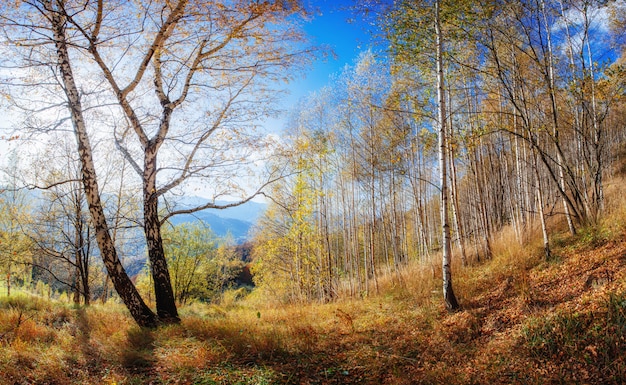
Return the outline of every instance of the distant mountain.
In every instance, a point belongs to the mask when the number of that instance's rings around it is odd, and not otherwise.
[[[225,209],[209,209],[202,211],[224,218],[236,219],[247,222],[256,223],[257,221],[267,208],[267,204],[251,201],[241,205]],[[191,208],[204,205],[210,202],[210,200],[195,196],[190,196],[188,197],[181,197],[177,199],[175,204],[176,209],[183,208]],[[232,203],[231,201],[221,201],[219,200],[214,203],[217,205],[226,205]]]
[[[177,215],[169,220],[174,224],[186,223],[198,221],[202,221],[207,224],[216,235],[222,237],[231,234],[237,242],[242,242],[246,240],[249,235],[250,229],[258,220],[265,210],[267,205],[259,202],[248,202],[242,205],[225,209],[208,209],[190,214]],[[209,202],[209,200],[198,197],[184,197],[179,199],[176,204],[176,208],[189,208],[201,206]],[[223,205],[231,203],[227,201],[217,201],[216,204]]]
[[[231,234],[237,242],[243,241],[247,238],[249,231],[254,224],[251,222],[230,218],[224,218],[207,211],[203,211],[192,214],[188,214],[178,215],[170,219],[170,222],[175,225],[183,223],[189,223],[201,221],[208,225],[214,234],[221,237]]]
[[[250,230],[263,214],[267,208],[267,204],[251,201],[241,205],[225,209],[209,209],[191,214],[178,215],[170,219],[171,223],[176,224],[189,222],[202,221],[210,226],[211,230],[219,237],[225,237],[228,233],[232,235],[237,243],[242,243],[248,238]],[[192,208],[204,205],[210,201],[207,199],[195,196],[180,197],[174,202],[170,199],[168,206],[178,209]],[[27,200],[35,206],[41,204],[42,194],[40,190],[28,190],[23,192],[26,196]],[[226,205],[233,202],[225,201],[216,201],[216,205]],[[0,185],[0,196],[7,192]],[[110,196],[104,194],[105,198]]]

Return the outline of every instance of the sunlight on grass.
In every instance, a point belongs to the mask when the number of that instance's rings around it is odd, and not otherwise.
[[[577,236],[558,233],[552,238],[555,259],[544,261],[540,231],[535,225],[524,237],[530,241],[521,246],[510,227],[493,237],[493,258],[463,267],[456,253],[453,262],[454,285],[463,309],[453,314],[446,313],[441,296],[440,254],[433,253],[428,261],[412,261],[397,273],[379,276],[379,294],[361,298],[340,297],[333,303],[282,304],[265,300],[255,292],[227,291],[218,303],[191,302],[180,309],[182,323],[152,330],[136,327],[123,306],[114,302],[78,307],[16,291],[10,297],[0,296],[0,383],[67,384],[266,384],[329,383],[402,384],[425,383],[515,383],[523,380],[534,384],[560,379],[597,383],[602,378],[616,383],[626,378],[626,336],[625,296],[626,290],[624,228],[626,208],[622,194],[607,190],[607,198],[621,200],[619,205],[612,200],[609,220],[581,230]],[[536,374],[539,367],[546,368],[542,375]]]

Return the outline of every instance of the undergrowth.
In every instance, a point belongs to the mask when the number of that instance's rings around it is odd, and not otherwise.
[[[123,307],[112,303],[82,308],[23,294],[0,297],[0,384],[383,384],[582,383],[601,384],[626,382],[626,211],[624,203],[611,205],[606,218],[595,225],[580,229],[576,236],[555,234],[551,240],[555,258],[544,261],[539,228],[532,228],[521,241],[512,229],[505,229],[492,240],[492,258],[462,266],[457,258],[453,263],[454,285],[462,307],[460,312],[448,313],[443,308],[437,255],[430,261],[410,264],[399,274],[380,276],[380,293],[362,299],[340,298],[334,303],[290,305],[266,303],[253,294],[242,300],[241,293],[229,293],[220,304],[193,303],[181,309],[182,323],[152,330],[136,327]],[[625,200],[618,192],[607,189],[608,198]]]
[[[600,303],[601,307],[595,310],[589,310],[582,312],[560,312],[551,316],[542,318],[531,318],[523,325],[521,342],[531,357],[541,362],[561,361],[567,381],[571,382],[622,383],[626,378],[626,309],[626,293],[618,294],[610,293],[606,299]]]

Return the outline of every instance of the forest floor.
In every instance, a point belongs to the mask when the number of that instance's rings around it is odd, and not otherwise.
[[[454,314],[444,311],[437,268],[410,265],[403,273],[403,279],[381,277],[379,294],[362,299],[347,299],[324,305],[279,306],[232,301],[219,306],[195,304],[181,309],[182,323],[151,330],[136,328],[121,306],[112,304],[78,308],[23,295],[0,298],[0,384],[475,384],[626,383],[626,220],[626,205],[621,206],[601,225],[581,230],[576,236],[554,235],[552,259],[545,260],[537,238],[524,247],[515,246],[514,236],[501,235],[491,259],[465,267],[455,266],[455,288],[462,309]]]

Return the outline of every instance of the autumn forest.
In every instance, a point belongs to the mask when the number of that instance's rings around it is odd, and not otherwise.
[[[622,0],[354,1],[347,9],[371,37],[371,44],[320,88],[283,110],[285,87],[334,52],[305,33],[305,26],[321,12],[314,2],[291,0],[168,1],[28,0],[0,4],[0,108],[4,117],[0,145],[0,383],[213,384],[622,383],[626,378],[626,196],[621,192],[626,185],[626,2]],[[181,222],[176,218],[244,206],[259,201],[266,207],[245,240],[217,236],[203,221]],[[206,200],[187,199],[201,193]]]
[[[624,82],[623,47],[611,38],[623,37],[621,8],[603,8],[616,36],[601,28],[596,4],[536,1],[486,4],[440,4],[441,10],[425,4],[402,3],[383,17],[390,46],[390,57],[381,60],[370,50],[338,76],[335,82],[302,101],[287,128],[292,176],[272,186],[274,203],[260,226],[255,252],[259,261],[260,282],[285,282],[282,294],[291,301],[330,300],[339,295],[358,296],[378,291],[378,274],[394,275],[401,282],[400,270],[408,261],[424,260],[434,252],[454,253],[464,266],[492,257],[491,239],[500,231],[511,226],[517,243],[524,244],[532,227],[542,226],[545,259],[551,259],[550,237],[555,221],[565,223],[569,232],[597,223],[603,211],[605,182],[613,176],[617,154],[625,139],[623,112]],[[264,264],[281,268],[263,268]]]

